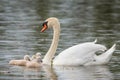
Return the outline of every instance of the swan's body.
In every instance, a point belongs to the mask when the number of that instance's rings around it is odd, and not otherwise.
[[[71,47],[67,49],[62,52],[57,56],[55,58],[53,61],[53,64],[56,65],[77,65],[75,66],[79,65],[83,65],[87,63],[91,60],[92,60],[94,55],[96,54],[94,53],[100,50],[101,50],[105,51],[106,49],[106,47],[102,45],[98,44],[95,44],[90,42],[86,42],[86,43],[79,44]],[[74,61],[71,61],[72,60]]]
[[[102,45],[98,44],[95,44],[96,40],[95,42],[88,42],[76,45],[69,48],[63,51],[56,57],[55,58],[53,61],[53,65],[88,65],[88,64],[90,65],[94,63],[95,62],[95,63],[99,64],[103,64],[109,61],[111,57],[111,56],[108,55],[112,55],[113,51],[114,53],[115,48],[115,46],[113,46],[114,48],[109,50],[102,54],[98,56],[94,53],[100,50],[106,50],[106,47]],[[46,64],[51,65],[52,59],[53,58],[56,51],[59,39],[60,31],[60,24],[57,18],[51,17],[53,18],[48,18],[45,22],[44,24],[43,22],[43,27],[41,31],[42,32],[43,32],[48,28],[52,27],[54,32],[54,34],[53,38],[52,43],[49,50],[48,51],[43,60],[43,64]],[[96,62],[94,61],[96,60]],[[102,56],[103,55],[105,56]],[[105,60],[102,60],[103,59]]]
[[[27,54],[26,56],[25,54],[24,59],[18,60],[12,60],[8,63],[11,65],[15,65],[22,66],[26,66],[26,64],[29,60],[30,62],[30,58]]]

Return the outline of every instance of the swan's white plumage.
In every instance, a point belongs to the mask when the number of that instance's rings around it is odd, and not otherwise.
[[[55,57],[53,61],[53,65],[73,65],[71,66],[77,65],[75,66],[80,65],[93,65],[94,63],[97,64],[101,64],[108,63],[108,62],[111,58],[112,54],[115,50],[115,45],[107,51],[104,53],[98,56],[94,53],[100,50],[104,51],[105,49],[106,51],[106,47],[104,45],[96,44],[95,43],[97,42],[97,38],[94,42],[88,42],[76,45],[69,48],[63,51]],[[50,17],[52,18],[48,18],[45,22],[44,24],[43,22],[43,27],[41,31],[42,32],[46,30],[47,28],[51,28],[52,26],[54,33],[54,34],[52,42],[50,47],[47,53],[43,59],[43,64],[51,65],[52,59],[53,58],[55,53],[56,53],[56,51],[58,44],[60,32],[60,24],[58,19],[54,17]],[[103,59],[105,60],[102,60]]]
[[[71,47],[67,49],[62,52],[57,56],[55,58],[53,61],[53,64],[56,65],[82,65],[86,63],[91,60],[95,53],[96,52],[100,50],[106,50],[106,47],[102,45],[98,44],[94,44],[93,42],[88,42],[80,44],[79,44]]]
[[[97,56],[97,55],[94,56],[95,62],[91,63],[94,64],[107,64],[110,60],[112,57],[112,55],[116,48],[116,44],[115,43],[112,47],[105,52],[100,55]]]

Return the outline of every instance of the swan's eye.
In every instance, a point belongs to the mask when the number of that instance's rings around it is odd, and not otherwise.
[[[48,21],[45,21],[42,25],[42,26],[47,25]]]
[[[42,26],[41,32],[43,32],[48,28],[47,23],[49,22],[44,22]]]

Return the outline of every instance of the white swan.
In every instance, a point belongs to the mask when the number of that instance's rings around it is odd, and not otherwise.
[[[95,63],[98,64],[103,64],[109,61],[111,57],[112,56],[108,56],[113,54],[111,53],[113,53],[115,49],[115,44],[112,48],[112,49],[109,50],[102,54],[98,56],[94,53],[100,50],[104,50],[102,51],[106,50],[106,47],[102,45],[98,44],[95,44],[96,40],[95,42],[88,42],[79,44],[71,47],[63,51],[57,56],[56,56],[52,62],[52,58],[53,58],[57,48],[59,39],[60,31],[60,24],[57,18],[53,17],[50,17],[52,18],[48,18],[43,24],[43,27],[41,31],[42,32],[44,32],[47,28],[51,28],[52,26],[54,33],[54,34],[51,46],[50,47],[43,60],[43,64],[51,65],[53,61],[53,63],[53,65],[70,65],[74,66],[83,65],[90,65],[94,63],[95,65]],[[105,60],[109,59],[108,60],[108,61]],[[102,56],[103,55],[105,56]]]
[[[26,66],[26,63],[31,60],[30,59],[29,55],[25,55],[24,58],[25,59],[16,60],[12,60],[8,63],[11,65],[15,65],[22,66]]]

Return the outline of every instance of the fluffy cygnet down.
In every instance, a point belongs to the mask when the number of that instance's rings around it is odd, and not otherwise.
[[[12,60],[8,63],[11,65],[15,65],[22,66],[26,66],[26,63],[30,61],[30,59],[29,55],[25,55],[24,58],[25,59],[16,60]]]
[[[31,68],[38,68],[42,65],[41,60],[41,58],[40,57],[36,57],[34,60],[30,61],[29,60],[26,64],[26,67]]]

